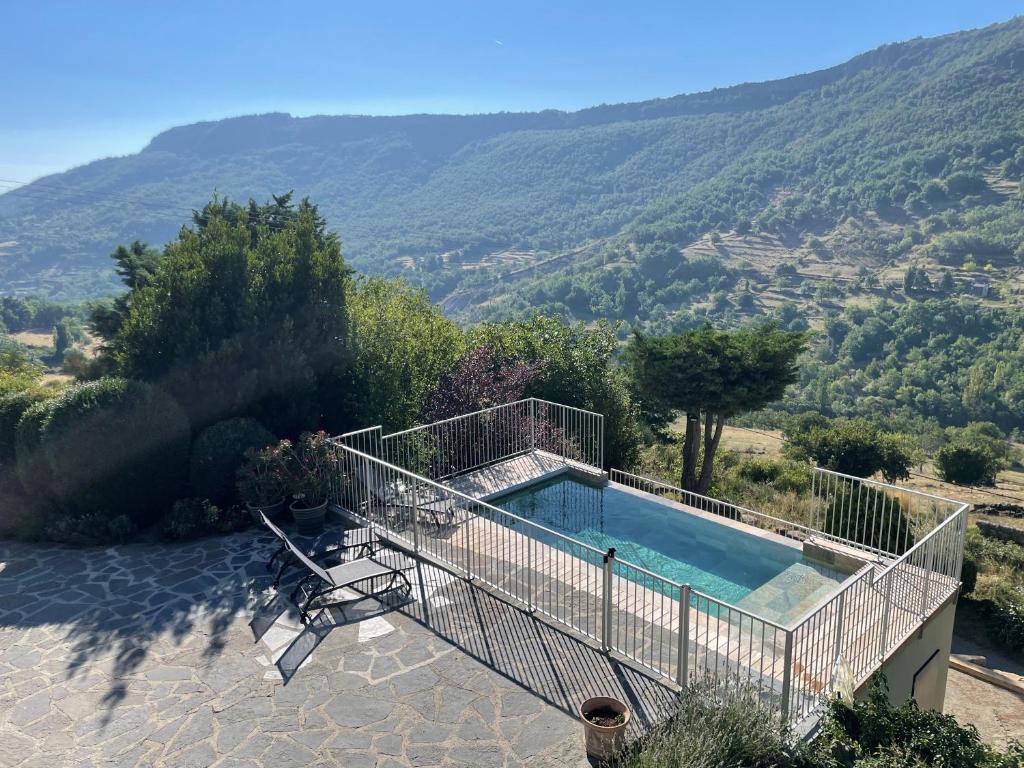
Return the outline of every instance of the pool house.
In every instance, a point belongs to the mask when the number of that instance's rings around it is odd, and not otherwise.
[[[922,707],[942,708],[968,509],[966,504],[889,484],[813,468],[810,500],[786,519],[686,491],[662,482],[605,466],[603,415],[531,398],[390,434],[375,426],[336,437],[333,442],[339,465],[331,499],[338,514],[375,528],[393,544],[488,591],[672,685],[707,679],[750,682],[794,725],[804,730],[814,724],[821,703],[836,690],[858,691],[875,671],[884,669],[894,701],[913,696]]]

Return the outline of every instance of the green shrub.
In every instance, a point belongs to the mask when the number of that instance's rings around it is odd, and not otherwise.
[[[15,460],[15,437],[17,424],[27,409],[36,404],[52,397],[54,393],[35,387],[0,395],[0,465],[12,465]]]
[[[901,554],[914,545],[915,539],[909,520],[904,513],[899,499],[871,486],[865,485],[856,488],[847,483],[841,483],[826,505],[824,532],[894,554]]]
[[[968,529],[965,541],[965,553],[981,563],[992,563],[1008,567],[1024,574],[1024,546],[1011,541],[989,538],[985,536],[975,527]]]
[[[737,469],[739,476],[748,481],[761,484],[771,484],[777,479],[781,471],[779,463],[767,458],[756,457],[747,459],[740,463]]]
[[[47,540],[77,545],[119,544],[128,541],[136,535],[138,528],[126,514],[111,515],[103,511],[95,511],[73,514],[57,514],[43,522],[41,526],[35,529],[33,536]]]
[[[960,444],[949,444],[940,449],[935,456],[935,464],[939,474],[945,481],[967,485],[994,485],[997,474],[1002,464],[1001,460],[990,451],[983,447]]]
[[[739,476],[746,481],[761,485],[769,485],[780,491],[800,494],[805,493],[809,490],[811,481],[811,469],[805,462],[795,461],[777,461],[762,457],[747,458],[739,464],[736,471]]]
[[[41,482],[49,482],[57,511],[76,519],[103,510],[111,519],[126,514],[138,528],[154,523],[181,488],[187,467],[189,424],[181,407],[168,395],[152,385],[120,379],[103,379],[71,387],[56,398],[39,405],[45,410],[28,409],[19,424],[17,452],[19,469],[30,488]]]
[[[781,720],[776,709],[761,699],[754,687],[737,682],[727,685],[708,681],[693,685],[679,698],[675,711],[664,721],[624,748],[623,753],[614,764],[618,768],[710,768],[714,766],[742,766],[746,768],[785,768],[805,765],[801,760],[803,749]]]
[[[237,472],[244,462],[246,452],[251,449],[259,450],[275,442],[275,436],[257,421],[247,418],[233,418],[213,425],[200,433],[193,445],[190,462],[190,484],[193,492],[197,497],[209,499],[218,505],[230,505],[236,498],[235,481]]]
[[[987,636],[1003,647],[1014,652],[1024,651],[1024,593],[1018,588],[1005,582],[994,584],[988,584],[984,595],[978,594],[974,596],[983,599],[978,601],[978,606],[987,620]]]
[[[177,500],[162,522],[161,527],[161,534],[164,539],[171,540],[191,539],[203,536],[228,533],[242,529],[252,523],[248,513],[238,507],[223,509],[205,499],[189,498]]]
[[[883,678],[877,674],[869,685],[868,693],[864,700],[849,704],[838,698],[831,701],[818,735],[813,742],[809,765],[824,768],[861,768],[935,766],[946,768],[1011,768],[1020,764],[1014,762],[1017,746],[1012,745],[1008,754],[1001,754],[981,741],[977,731],[973,726],[961,726],[952,716],[929,710],[921,710],[912,699],[897,708],[891,705]]]
[[[962,583],[961,595],[970,595],[976,587],[979,568],[978,562],[970,552],[965,551],[963,559],[960,578]]]

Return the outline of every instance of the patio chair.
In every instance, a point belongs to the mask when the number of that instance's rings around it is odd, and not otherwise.
[[[348,529],[338,529],[338,541],[332,548],[321,546],[322,535],[307,554],[312,559],[316,560],[328,555],[339,554],[354,549],[360,549],[359,556],[371,553],[374,544],[380,540],[378,533],[367,526]],[[291,555],[288,546],[290,540],[284,532],[261,512],[260,515],[263,523],[281,543],[267,563],[267,570],[273,570],[275,562],[280,558],[280,563],[273,584],[275,589],[279,586],[281,579],[288,567],[295,564],[295,560]]]
[[[457,521],[458,514],[452,499],[430,493],[431,486],[421,487],[415,508],[411,502],[411,496],[404,485],[397,480],[387,483],[375,477],[373,472],[365,467],[361,467],[358,474],[368,493],[367,503],[374,503],[382,509],[389,526],[398,533],[412,523],[414,514],[421,523],[426,516],[429,525],[439,532]]]
[[[371,555],[328,567],[321,566],[308,557],[290,541],[286,539],[288,549],[307,573],[299,582],[291,594],[291,600],[299,607],[301,623],[308,624],[310,610],[316,601],[342,589],[377,580],[388,579],[384,588],[362,593],[367,596],[378,597],[398,587],[403,589],[407,597],[411,594],[412,586],[405,572],[415,568],[415,561],[398,551],[385,548],[383,542],[377,542]],[[318,607],[346,602],[361,598],[344,597],[338,600],[321,603]],[[309,590],[300,603],[299,597],[305,590]]]

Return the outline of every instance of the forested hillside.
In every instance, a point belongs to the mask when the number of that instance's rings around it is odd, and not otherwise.
[[[1012,280],[1022,255],[1019,181],[1024,165],[1024,19],[984,29],[887,46],[827,70],[781,80],[647,102],[597,107],[577,112],[448,116],[291,118],[277,113],[174,128],[160,135],[137,155],[102,160],[0,195],[0,290],[72,298],[108,293],[117,287],[107,256],[120,241],[166,242],[213,191],[238,200],[288,188],[315,198],[355,266],[372,271],[405,274],[466,319],[512,313],[540,304],[586,320],[600,315],[672,324],[692,322],[692,312],[764,311],[741,295],[787,264],[810,281],[811,294],[829,280],[877,272],[894,259],[892,280],[900,282],[905,263],[961,268],[992,264],[992,280]]]

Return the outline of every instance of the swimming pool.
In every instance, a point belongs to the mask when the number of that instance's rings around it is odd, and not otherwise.
[[[691,514],[654,497],[613,485],[595,487],[563,477],[491,501],[494,505],[603,551],[614,546],[617,557],[678,583],[689,583],[693,588],[774,621],[788,623],[837,587],[847,575],[804,557],[801,548],[770,537],[755,535],[715,520]],[[547,543],[558,545],[557,537]]]

